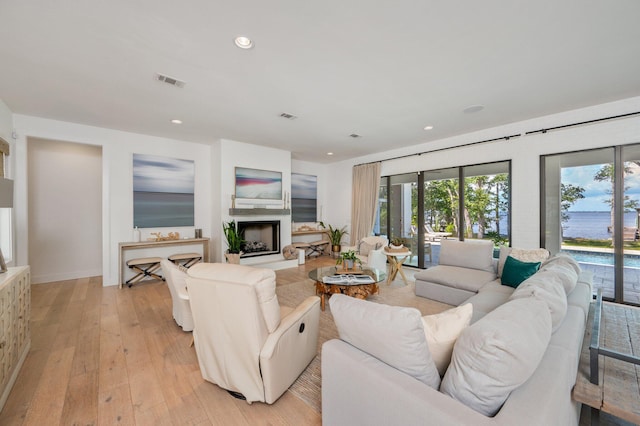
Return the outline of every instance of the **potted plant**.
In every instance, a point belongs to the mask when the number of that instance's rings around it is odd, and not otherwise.
[[[399,237],[392,237],[390,241],[390,247],[395,249],[399,248],[403,248],[403,247],[406,242],[407,241],[403,238]]]
[[[245,242],[246,242],[240,232],[238,231],[235,220],[233,220],[226,223],[223,222],[223,229],[228,249],[225,255],[228,263],[240,264],[240,257],[242,253],[241,249]]]
[[[332,227],[332,225],[325,226],[324,222],[319,222],[321,227],[329,230],[328,235],[329,233],[329,239],[332,245],[332,253],[339,253],[341,249],[341,241],[344,235],[347,235],[346,226],[339,229]]]
[[[340,253],[335,265],[343,265],[344,270],[353,270],[356,263],[361,265],[361,261],[356,255],[356,251],[352,250]]]

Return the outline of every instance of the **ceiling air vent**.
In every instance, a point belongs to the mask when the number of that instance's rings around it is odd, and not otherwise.
[[[298,117],[292,114],[286,113],[284,113],[284,112],[280,114],[280,117],[285,118],[290,120],[294,120]]]
[[[156,79],[161,82],[167,83],[167,84],[175,86],[179,88],[183,88],[186,83],[184,81],[165,75],[160,74],[156,74]]]

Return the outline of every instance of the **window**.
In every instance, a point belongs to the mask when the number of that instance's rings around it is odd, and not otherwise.
[[[605,298],[627,303],[640,304],[640,298],[635,286],[640,275],[640,237],[639,233],[640,217],[640,144],[614,147],[542,156],[543,197],[541,202],[542,232],[542,245],[554,253],[561,251],[570,255],[579,262],[582,269],[594,273],[594,290],[600,288]]]
[[[389,237],[403,237],[413,254],[406,263],[413,266],[424,267],[438,263],[440,241],[447,238],[472,239],[492,239],[496,245],[509,243],[510,237],[510,161],[499,162],[390,176],[381,178],[379,214],[381,220],[380,229],[389,229]]]

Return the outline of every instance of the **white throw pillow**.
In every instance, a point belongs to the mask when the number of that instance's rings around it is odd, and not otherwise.
[[[469,326],[473,312],[473,305],[468,303],[441,313],[422,317],[422,321],[430,353],[441,377],[444,375],[450,363],[454,345],[457,339],[464,329]]]
[[[440,377],[429,351],[422,323],[420,311],[414,308],[390,306],[353,298],[342,294],[336,294],[331,297],[329,302],[331,311],[341,339],[393,367],[437,390],[440,384]]]
[[[510,256],[522,262],[534,263],[537,262],[543,262],[549,258],[549,251],[543,248],[531,249],[512,248],[507,246],[501,246],[498,264],[498,277],[501,277],[505,262],[508,256]]]
[[[455,343],[451,363],[442,381],[441,391],[471,408],[487,416],[494,416],[502,406],[512,391],[522,385],[531,376],[538,366],[548,346],[551,335],[551,319],[548,309],[543,302],[533,299],[520,299],[510,301],[500,306],[475,323],[465,329]]]

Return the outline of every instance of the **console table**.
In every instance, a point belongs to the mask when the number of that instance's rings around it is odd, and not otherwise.
[[[132,250],[151,249],[166,247],[176,247],[190,245],[202,245],[203,262],[209,262],[209,238],[189,238],[187,239],[156,241],[126,242],[119,243],[119,287],[122,288],[123,282],[125,282],[124,276],[126,263],[125,258],[125,253]]]

